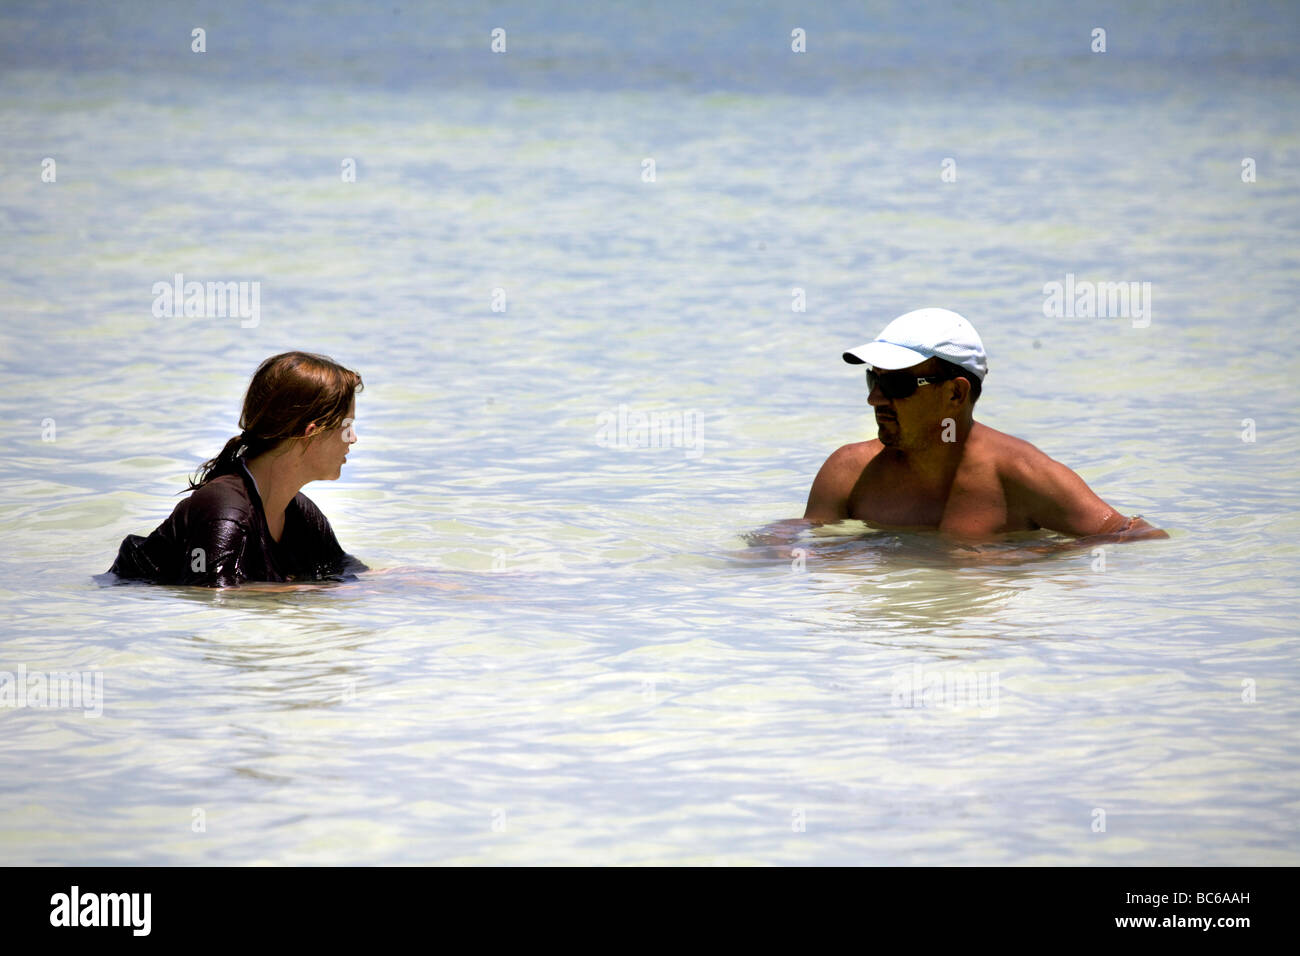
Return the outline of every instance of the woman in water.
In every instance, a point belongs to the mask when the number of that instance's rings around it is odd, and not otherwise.
[[[229,440],[219,455],[205,463],[189,484],[192,492],[148,538],[128,534],[109,573],[128,579],[142,579],[158,583],[229,587],[248,581],[338,580],[369,568],[341,549],[327,519],[299,489],[312,480],[337,480],[351,444],[355,442],[355,393],[363,388],[361,376],[324,356],[294,351],[267,358],[257,369],[245,394],[240,422],[243,432]]]

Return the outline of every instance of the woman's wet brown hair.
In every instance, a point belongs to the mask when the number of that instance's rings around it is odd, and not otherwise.
[[[346,417],[355,394],[363,389],[362,376],[323,355],[292,350],[264,360],[253,375],[245,394],[239,424],[243,432],[229,440],[218,456],[205,462],[190,481],[189,490],[197,489],[216,477],[234,471],[238,456],[250,460],[287,440],[301,440],[308,424],[316,422],[321,432],[338,428]]]

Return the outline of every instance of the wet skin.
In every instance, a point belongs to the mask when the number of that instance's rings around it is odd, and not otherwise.
[[[900,530],[936,530],[964,540],[990,539],[1011,532],[1047,529],[1078,537],[1104,535],[1127,539],[1169,536],[1140,519],[1127,519],[1095,494],[1077,474],[1027,442],[973,421],[968,400],[969,384],[964,378],[923,386],[906,399],[886,399],[877,383],[867,398],[877,418],[878,438],[841,446],[821,467],[810,492],[804,519],[819,523],[856,519],[880,528]],[[909,375],[924,376],[939,371],[933,359],[904,370]]]

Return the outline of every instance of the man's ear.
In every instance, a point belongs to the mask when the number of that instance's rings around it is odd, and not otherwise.
[[[959,405],[964,404],[971,390],[971,386],[969,381],[963,377],[959,377],[951,380],[952,392],[953,401]]]

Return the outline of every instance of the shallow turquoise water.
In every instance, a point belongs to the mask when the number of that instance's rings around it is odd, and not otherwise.
[[[824,69],[817,90],[721,83],[739,60],[678,83],[639,63],[615,89],[527,59],[513,86],[484,81],[446,89],[378,80],[356,63],[329,82],[307,64],[282,76],[239,77],[230,62],[142,75],[99,61],[91,38],[90,67],[58,73],[18,58],[0,76],[2,366],[0,670],[101,672],[104,712],[0,707],[0,861],[18,863],[1300,863],[1297,834],[1296,495],[1300,441],[1292,411],[1298,228],[1296,79],[1218,57],[1201,69],[1125,59],[1090,80],[1090,61],[1045,67],[1030,54],[995,75],[941,89],[912,87],[887,61],[865,80]],[[855,525],[802,541],[802,560],[746,544],[748,531],[801,513],[812,475],[835,446],[870,436],[862,376],[838,359],[900,312],[927,303],[959,309],[981,330],[991,365],[977,417],[1070,464],[1109,504],[1169,529],[1172,539],[1109,549],[1104,572],[1087,551],[1004,565],[955,560],[926,535],[873,534]],[[284,593],[97,586],[124,534],[149,532],[174,505],[186,475],[234,433],[241,391],[258,360],[291,347],[325,352],[362,373],[357,445],[340,481],[307,486],[347,549],[380,571],[355,584]],[[261,282],[261,320],[155,318],[151,286],[178,273],[200,280]],[[1065,277],[1152,283],[1152,320],[1045,318],[1042,285]],[[681,420],[662,447],[617,447],[619,408]],[[937,676],[976,682],[984,697],[899,695]],[[1243,156],[1258,160],[1258,182],[1240,181]],[[57,183],[40,182],[44,156],[57,158]],[[956,158],[957,182],[940,182],[942,158]],[[357,160],[357,182],[340,181],[342,158]]]

